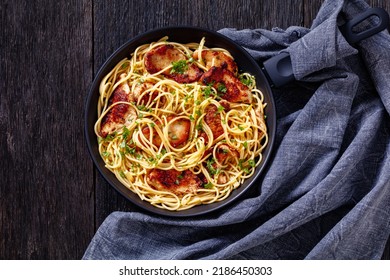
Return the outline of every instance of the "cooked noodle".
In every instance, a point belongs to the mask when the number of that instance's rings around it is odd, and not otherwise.
[[[240,78],[250,82],[248,86],[253,95],[251,104],[239,103],[229,103],[229,110],[225,110],[216,89],[198,82],[183,84],[177,82],[162,75],[170,66],[154,74],[149,74],[144,65],[144,56],[151,49],[167,43],[167,36],[156,42],[139,46],[130,57],[120,61],[101,82],[98,106],[98,119],[95,125],[95,132],[98,137],[99,150],[106,167],[114,173],[120,182],[144,200],[157,207],[174,211],[187,209],[200,204],[207,204],[224,200],[248,178],[255,174],[255,168],[262,162],[262,152],[268,141],[267,129],[264,118],[265,105],[262,92],[256,88],[256,80],[248,73],[240,74]],[[203,178],[204,184],[194,192],[190,192],[182,195],[166,190],[157,190],[150,185],[147,179],[148,174],[153,169],[185,171],[189,170]],[[101,125],[105,115],[114,107],[122,104],[130,105],[137,114],[133,119],[129,118],[121,128],[103,138],[101,134]],[[138,97],[138,102],[125,102],[109,103],[110,96],[122,82],[127,82],[132,92],[138,84],[147,83],[153,84]],[[175,147],[170,143],[168,127],[179,119],[191,121],[189,139],[182,145]],[[219,110],[215,113],[220,115],[224,133],[215,140],[211,129],[204,121],[206,107],[213,103]],[[169,42],[190,57],[195,50],[207,50],[206,43],[203,38],[199,43],[182,44]],[[237,156],[227,162],[218,162],[216,153],[221,145],[227,145],[237,152]],[[208,71],[200,56],[192,62],[204,71]],[[160,135],[161,145],[153,144],[153,135]],[[211,49],[221,51],[230,56],[229,51],[222,49]],[[207,136],[208,140],[200,136],[203,131]],[[173,120],[168,116],[176,116]],[[145,133],[146,126],[149,133]]]

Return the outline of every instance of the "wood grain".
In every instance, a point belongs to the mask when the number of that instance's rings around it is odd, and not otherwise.
[[[98,227],[112,211],[140,211],[110,187],[94,168],[86,148],[83,132],[84,102],[95,74],[111,53],[128,40],[141,33],[154,28],[176,25],[191,25],[217,30],[226,27],[241,29],[256,28],[270,29],[277,27],[285,29],[290,26],[310,26],[323,0],[262,0],[247,0],[223,1],[205,0],[191,1],[187,0],[171,1],[166,0],[90,1],[54,1],[44,0],[34,5],[28,0],[6,1],[0,3],[0,160],[0,259],[80,259]],[[370,0],[369,4],[390,10],[390,2],[385,0]],[[390,259],[390,247],[388,243],[383,259]]]
[[[42,2],[38,5],[31,5],[30,1],[4,1],[1,5],[1,81],[1,107],[0,114],[1,140],[0,159],[8,159],[1,161],[1,207],[0,228],[1,234],[0,259],[57,259],[80,258],[85,250],[85,246],[94,233],[94,172],[85,147],[83,135],[83,105],[88,85],[92,78],[91,59],[92,42],[91,37],[91,4],[86,1],[69,1],[65,2],[49,1]]]

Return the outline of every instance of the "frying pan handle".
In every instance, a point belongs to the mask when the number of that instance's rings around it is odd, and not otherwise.
[[[389,21],[389,15],[384,9],[380,8],[371,8],[353,18],[340,27],[339,28],[341,32],[347,41],[348,43],[352,44],[356,43],[373,35],[383,30],[388,27]],[[379,19],[379,23],[367,29],[360,32],[356,32],[352,29],[365,20],[374,16]]]
[[[348,43],[353,44],[369,37],[387,28],[389,24],[389,15],[383,8],[371,8],[360,14],[359,14],[349,21],[348,21],[343,25],[339,27],[340,31],[346,39]],[[289,53],[283,52],[267,60],[263,64],[262,69],[273,87],[279,87],[295,80],[293,73],[291,59]],[[379,23],[361,32],[355,32],[353,28],[365,20],[373,16],[379,17]]]

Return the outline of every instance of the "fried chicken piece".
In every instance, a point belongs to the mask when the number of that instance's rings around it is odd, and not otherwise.
[[[174,121],[168,126],[168,136],[170,144],[174,147],[177,147],[184,143],[188,140],[190,133],[191,122],[187,119],[179,119]]]
[[[169,66],[173,65],[173,67],[163,72],[163,75],[174,80],[179,83],[190,83],[196,81],[201,77],[203,73],[200,68],[196,66],[196,64],[188,62],[186,55],[177,48],[169,44],[165,44],[152,49],[145,55],[144,62],[146,70],[150,73],[153,74],[158,72]]]
[[[203,119],[205,123],[209,126],[214,138],[214,140],[224,133],[224,130],[221,122],[221,118],[217,107],[214,105],[210,105],[206,107],[205,112],[206,114]],[[205,143],[208,143],[208,139],[207,134],[203,131],[200,133],[200,137],[202,137],[205,139]]]
[[[195,174],[188,170],[184,171],[170,170],[166,170],[154,169],[147,175],[147,181],[150,186],[157,190],[162,191],[168,191],[172,192],[177,195],[182,195],[190,193],[195,193],[203,184],[202,180]]]
[[[200,80],[203,84],[207,85],[212,84],[214,88],[216,88],[221,97],[222,98],[230,102],[245,103],[251,103],[252,99],[252,95],[248,87],[241,82],[234,74],[226,69],[219,67],[212,67],[210,70],[203,74]]]
[[[168,139],[171,145],[176,148],[183,144],[188,140],[190,133],[190,128],[191,124],[189,120],[185,119],[177,119],[172,122],[168,127]],[[153,135],[153,144],[157,146],[161,145],[162,141],[160,137],[157,133],[158,132],[154,132]],[[148,126],[147,126],[142,129],[142,131],[146,138],[150,138],[150,130]],[[166,119],[170,121],[175,117],[171,116]],[[162,125],[158,121],[157,125],[162,129]]]
[[[103,118],[101,125],[100,135],[104,138],[108,135],[120,129],[125,125],[132,122],[137,118],[137,114],[134,108],[126,104],[118,104],[113,106],[110,110]],[[110,106],[115,103],[123,101],[126,102],[131,102],[131,95],[130,88],[126,81],[125,81],[116,88],[112,94],[108,103],[109,107]],[[118,80],[125,77],[126,75],[122,73]]]
[[[145,83],[140,83],[135,85],[134,89],[131,95],[131,101],[137,103],[135,104],[141,104],[146,105],[149,101],[150,99],[151,101],[153,100],[157,97],[158,93],[159,92],[152,91],[154,92],[149,92],[141,97],[142,94],[147,90],[153,87],[154,84],[149,82],[143,82]]]
[[[230,71],[235,75],[237,74],[238,70],[237,64],[235,63],[234,59],[223,52],[222,51],[208,50],[202,50],[201,53],[201,57],[204,62],[207,69],[210,69],[212,66],[224,68]],[[199,53],[200,52],[196,51],[193,54],[193,58],[197,60],[199,59]]]
[[[219,145],[216,151],[215,156],[218,162],[223,165],[229,162],[232,162],[239,157],[239,153],[233,148],[226,144]]]

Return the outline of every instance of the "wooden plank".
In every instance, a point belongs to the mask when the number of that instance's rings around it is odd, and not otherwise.
[[[29,1],[2,1],[1,7],[0,30],[1,103],[0,112],[0,168],[1,172],[0,199],[0,259],[80,259],[94,232],[94,208],[93,167],[89,159],[83,134],[83,112],[84,102],[92,76],[91,58],[92,8],[90,1],[42,1],[38,4],[33,4]]]
[[[209,0],[187,1],[133,1],[94,1],[94,49],[95,73],[113,51],[128,40],[136,35],[155,28],[177,25],[191,25],[217,30],[226,27],[241,29],[250,28],[262,28],[269,29],[273,27],[286,28],[291,25],[300,25],[303,21],[302,0],[295,0],[287,7],[284,0],[266,1],[249,0],[229,1],[215,1]],[[96,226],[97,228],[112,211],[137,211],[137,209],[108,185],[98,173],[96,180]]]

